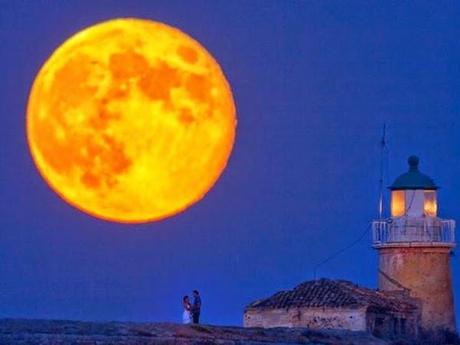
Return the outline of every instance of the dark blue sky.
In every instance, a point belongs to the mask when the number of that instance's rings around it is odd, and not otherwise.
[[[460,220],[460,149],[459,104],[460,82],[460,4],[456,1],[429,2],[255,1],[0,1],[1,82],[0,91],[1,140],[0,205],[0,317],[19,317],[100,320],[181,321],[181,297],[196,287],[203,295],[203,323],[240,324],[245,304],[313,278],[314,264],[358,238],[370,221],[377,216],[379,165],[379,142],[383,121],[388,124],[389,166],[387,184],[407,169],[406,156],[417,153],[421,158],[421,170],[431,175],[440,186],[440,216]],[[153,19],[178,27],[202,43],[220,63],[232,87],[239,120],[235,145],[228,166],[218,182],[201,202],[177,216],[157,223],[129,226],[97,220],[71,207],[50,190],[37,172],[29,154],[25,134],[25,108],[31,84],[42,63],[58,45],[78,30],[103,20],[129,16]],[[372,251],[370,233],[356,246],[318,269],[318,276],[348,279],[369,287],[376,287],[376,253]],[[458,314],[460,310],[460,258],[452,259]]]

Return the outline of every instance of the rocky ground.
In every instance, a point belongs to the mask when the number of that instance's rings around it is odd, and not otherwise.
[[[327,345],[384,345],[389,344],[366,333],[342,331],[316,331],[305,329],[295,329],[281,328],[271,329],[231,327],[202,325],[181,325],[169,323],[140,323],[118,322],[95,322],[40,320],[6,319],[0,320],[0,345],[7,345],[11,344],[32,345],[144,345],[156,344],[161,345],[209,345],[213,344],[226,345],[236,345],[245,344],[249,345],[292,344]]]

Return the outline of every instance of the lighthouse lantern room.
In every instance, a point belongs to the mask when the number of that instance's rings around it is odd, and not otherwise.
[[[430,177],[420,172],[418,168],[419,160],[417,156],[411,156],[408,161],[409,163],[409,171],[396,179],[392,186],[389,187],[391,191],[391,213],[392,217],[399,217],[407,215],[417,217],[421,217],[425,216],[432,217],[436,217],[437,213],[437,209],[436,192],[438,188]]]

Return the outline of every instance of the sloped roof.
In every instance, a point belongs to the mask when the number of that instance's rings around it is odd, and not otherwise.
[[[415,301],[408,296],[404,297],[395,295],[358,286],[349,281],[339,280],[319,279],[321,280],[307,281],[302,283],[291,290],[281,291],[268,298],[256,301],[248,305],[245,309],[287,309],[295,307],[308,307],[313,308],[320,307],[343,308],[357,308],[366,306],[381,309],[391,310],[397,312],[404,312],[416,309]]]
[[[414,190],[418,189],[429,190],[437,190],[438,188],[432,178],[420,172],[418,168],[419,160],[418,156],[410,156],[408,159],[409,168],[408,172],[405,173],[396,178],[392,185],[388,188],[391,190]]]

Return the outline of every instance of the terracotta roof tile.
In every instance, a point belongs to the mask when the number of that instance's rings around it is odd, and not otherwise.
[[[407,296],[395,295],[358,286],[348,281],[339,280],[319,279],[321,280],[307,281],[302,283],[291,290],[281,291],[268,298],[256,301],[247,306],[246,309],[252,309],[256,308],[267,309],[286,309],[294,307],[327,307],[338,308],[342,307],[355,308],[365,306],[381,309],[404,312],[416,309],[415,300]]]

